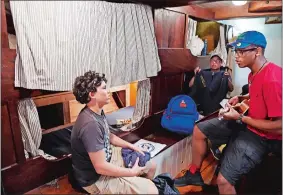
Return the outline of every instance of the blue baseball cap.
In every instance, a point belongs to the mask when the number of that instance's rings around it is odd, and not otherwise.
[[[266,48],[267,42],[265,36],[261,33],[257,31],[246,31],[238,36],[235,42],[228,44],[228,46],[233,47],[236,49],[243,49],[251,45],[255,45],[264,48]]]

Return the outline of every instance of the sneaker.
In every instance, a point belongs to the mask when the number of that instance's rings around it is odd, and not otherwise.
[[[175,186],[180,187],[190,185],[204,186],[205,185],[203,180],[199,171],[198,171],[194,174],[193,175],[190,171],[186,171],[186,173],[182,177],[175,179],[174,184]]]

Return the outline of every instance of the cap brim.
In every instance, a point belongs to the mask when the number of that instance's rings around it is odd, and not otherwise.
[[[210,59],[211,59],[216,56],[218,57],[223,61],[222,57],[218,54],[214,54],[212,55],[211,55]]]
[[[230,44],[229,42],[228,47],[232,47],[236,49],[243,49],[251,45],[252,44],[246,43],[236,41],[231,43]]]

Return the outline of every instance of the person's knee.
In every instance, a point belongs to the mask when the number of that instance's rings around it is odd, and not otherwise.
[[[159,194],[157,187],[153,184],[154,185],[150,185],[148,189],[148,194]]]
[[[157,164],[152,160],[149,162],[151,163],[149,171],[152,173],[155,173],[156,172]]]
[[[206,137],[201,131],[198,127],[199,126],[195,125],[193,131],[193,138],[199,140],[205,139]]]
[[[225,185],[231,185],[223,176],[221,173],[219,173],[217,179],[217,184],[218,186]]]
[[[154,178],[156,171],[157,166],[155,162],[152,160],[148,161],[145,165],[145,169],[141,175],[139,176],[144,177],[151,180]]]
[[[149,178],[149,179],[153,179],[155,175],[157,167],[157,164],[152,160],[149,161],[150,164],[149,169],[147,174]]]

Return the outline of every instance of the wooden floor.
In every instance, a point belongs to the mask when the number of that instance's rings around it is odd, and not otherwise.
[[[64,176],[58,179],[58,180],[57,184],[53,185],[46,184],[30,191],[24,194],[83,194],[83,193],[78,192],[72,188],[71,184],[68,181],[68,176],[66,175]]]
[[[64,176],[58,179],[58,180],[57,184],[53,185],[47,185],[47,184],[32,190],[26,193],[27,194],[84,194],[74,190],[68,181],[68,179],[67,175]],[[209,185],[213,182],[213,177],[216,167],[217,163],[211,154],[205,160],[201,168],[201,173],[205,183]],[[198,186],[187,186],[179,188],[178,189],[181,194],[190,194],[194,192],[203,192],[202,188]],[[177,175],[177,177],[181,176],[183,171]]]

